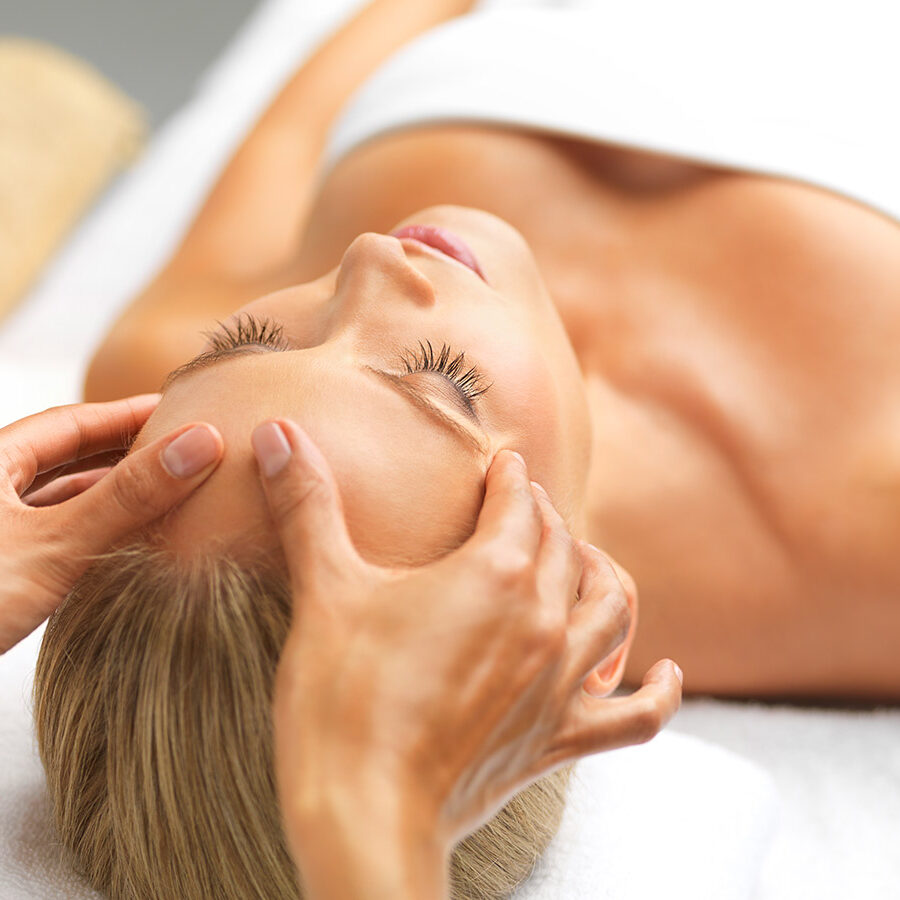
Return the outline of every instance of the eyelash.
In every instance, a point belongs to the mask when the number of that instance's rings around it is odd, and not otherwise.
[[[430,341],[420,342],[417,349],[407,349],[401,354],[400,362],[408,374],[423,372],[433,372],[443,375],[457,387],[469,406],[473,406],[474,402],[490,388],[491,384],[485,384],[485,379],[476,366],[466,366],[465,351],[454,353],[449,344],[443,343],[440,350],[436,352]]]
[[[219,322],[216,330],[203,333],[210,345],[212,353],[220,353],[248,345],[259,345],[278,350],[287,350],[291,348],[283,334],[283,326],[274,322],[270,319],[257,317],[250,314],[243,314],[231,323],[227,324]]]
[[[420,341],[415,349],[410,348],[403,351],[399,361],[406,374],[432,372],[442,375],[455,385],[471,409],[476,400],[491,387],[476,366],[466,366],[465,351],[454,352],[448,343],[443,343],[437,352],[430,341]],[[291,348],[283,333],[283,326],[270,319],[257,317],[250,314],[244,314],[229,324],[219,322],[217,330],[206,333],[212,353],[217,354],[248,345],[260,345],[279,350],[287,350]]]

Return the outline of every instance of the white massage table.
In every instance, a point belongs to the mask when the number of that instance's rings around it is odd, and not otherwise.
[[[519,900],[586,898],[645,900],[656,897],[722,900],[886,900],[900,896],[900,709],[857,711],[688,699],[668,730],[649,744],[581,761],[562,829],[532,879],[516,893]],[[193,99],[158,132],[144,156],[81,225],[27,299],[0,328],[0,425],[50,405],[79,400],[79,385],[91,350],[117,311],[165,259],[234,146],[284,78],[323,39],[364,3],[358,0],[266,0],[197,87]],[[38,632],[0,659],[0,899],[81,900],[96,896],[75,876],[55,842],[32,735],[28,693],[40,636]]]

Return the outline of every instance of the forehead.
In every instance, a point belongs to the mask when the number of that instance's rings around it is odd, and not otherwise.
[[[219,429],[225,441],[225,457],[216,471],[163,525],[163,535],[180,553],[221,543],[236,550],[268,549],[276,545],[274,530],[269,519],[250,443],[250,433],[258,423],[272,417],[290,417],[303,426],[322,450],[337,478],[351,535],[363,555],[378,563],[421,562],[447,552],[471,531],[480,504],[487,462],[388,387],[352,364],[340,365],[306,352],[257,354],[229,359],[186,376],[173,383],[139,437],[136,448],[160,437],[176,426],[193,421],[208,421]]]

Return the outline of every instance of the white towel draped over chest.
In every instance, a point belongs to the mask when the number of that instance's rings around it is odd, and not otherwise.
[[[333,126],[323,160],[325,172],[361,143],[394,130],[441,122],[489,122],[614,143],[721,166],[794,179],[845,195],[900,221],[900,5],[894,0],[862,0],[853,4],[773,0],[737,4],[708,0],[648,0],[515,3],[510,0],[489,0],[469,14],[433,29],[400,49],[356,91]]]

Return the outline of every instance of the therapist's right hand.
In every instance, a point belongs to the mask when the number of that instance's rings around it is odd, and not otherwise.
[[[287,557],[293,592],[293,621],[277,672],[274,703],[276,773],[288,837],[303,874],[322,887],[310,896],[356,896],[337,885],[355,866],[332,845],[330,869],[320,841],[333,825],[348,847],[367,848],[374,866],[388,865],[390,837],[416,830],[442,854],[496,813],[508,799],[537,778],[581,756],[649,740],[666,724],[681,703],[681,672],[667,659],[650,668],[639,691],[627,697],[607,697],[620,682],[635,620],[636,593],[630,577],[598,549],[572,539],[544,491],[530,483],[522,457],[501,450],[487,472],[484,501],[474,533],[463,546],[435,563],[411,569],[383,569],[364,562],[350,542],[334,477],[320,451],[299,427],[286,419],[259,425],[253,437],[267,499]]]

